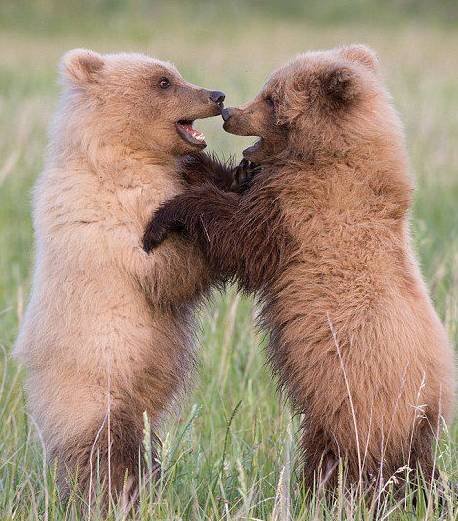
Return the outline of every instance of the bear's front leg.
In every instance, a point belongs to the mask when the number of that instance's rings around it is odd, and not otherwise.
[[[201,246],[207,243],[213,243],[217,241],[221,232],[220,227],[228,228],[228,223],[239,204],[240,196],[222,191],[212,184],[208,183],[199,187],[193,188],[164,203],[153,216],[146,228],[143,239],[143,244],[145,251],[149,252],[163,242],[172,231],[184,231],[194,240],[200,242]]]
[[[178,170],[189,186],[200,186],[206,183],[211,183],[220,189],[225,192],[243,193],[249,188],[254,177],[260,170],[260,166],[243,159],[235,168],[231,160],[224,161],[213,154],[209,155],[204,153],[195,153],[183,157],[180,162]]]
[[[248,190],[251,186],[255,176],[261,171],[261,166],[252,162],[251,162],[246,159],[242,159],[238,166],[234,169],[233,174],[233,178],[230,190],[236,193],[243,193]]]
[[[168,236],[172,232],[182,231],[184,229],[183,222],[179,219],[178,214],[179,202],[176,197],[159,208],[147,225],[144,232],[143,239],[143,249],[148,253],[161,244]]]

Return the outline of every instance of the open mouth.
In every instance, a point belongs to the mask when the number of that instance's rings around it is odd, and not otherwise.
[[[204,134],[198,130],[193,127],[194,120],[179,120],[176,124],[177,132],[186,142],[190,144],[204,149],[207,145]]]
[[[242,153],[244,157],[248,158],[253,154],[259,150],[263,144],[263,138],[259,138],[254,144],[245,149],[244,149]]]

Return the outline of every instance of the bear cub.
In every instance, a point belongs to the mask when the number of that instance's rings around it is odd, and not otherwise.
[[[193,120],[220,115],[224,93],[207,90],[185,81],[173,65],[141,54],[102,55],[88,50],[74,50],[64,55],[60,71],[65,90],[50,133],[50,146],[46,166],[35,186],[33,204],[36,256],[31,296],[15,347],[15,354],[27,367],[26,389],[29,407],[50,461],[57,459],[58,482],[63,497],[69,494],[72,478],[77,479],[79,490],[85,498],[95,491],[97,479],[112,494],[120,494],[125,483],[134,492],[139,478],[145,411],[154,434],[165,412],[173,405],[193,364],[194,309],[217,277],[197,246],[178,237],[150,256],[143,251],[141,239],[149,217],[164,201],[182,192],[185,186],[211,182],[223,189],[239,190],[232,171],[213,162],[204,179],[201,170],[182,176],[177,165],[182,156],[205,149],[205,136],[193,127]],[[153,434],[153,461],[155,465],[158,440]]]
[[[149,251],[162,242],[171,231],[184,229],[224,281],[234,279],[244,290],[257,293],[262,305],[261,322],[270,332],[269,359],[282,388],[286,389],[294,410],[302,415],[301,445],[305,463],[304,478],[311,487],[317,478],[331,490],[337,485],[339,461],[345,462],[346,483],[380,486],[402,467],[420,468],[427,479],[433,477],[435,465],[431,446],[443,423],[451,421],[454,397],[454,359],[447,335],[433,307],[410,244],[409,222],[412,188],[402,126],[381,79],[376,54],[361,44],[301,55],[274,72],[254,100],[240,108],[223,109],[224,129],[234,134],[259,137],[255,144],[244,151],[244,158],[261,166],[246,194],[239,198],[208,184],[188,190],[160,207],[145,230],[144,246]]]

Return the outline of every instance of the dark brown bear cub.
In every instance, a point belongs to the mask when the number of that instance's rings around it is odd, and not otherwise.
[[[257,293],[262,303],[261,321],[270,332],[269,356],[273,367],[295,410],[303,415],[302,445],[306,480],[311,486],[317,476],[333,487],[336,483],[338,461],[346,461],[347,483],[381,484],[403,466],[420,467],[427,478],[433,475],[432,442],[440,430],[442,419],[450,422],[453,408],[454,363],[451,349],[443,327],[431,303],[411,247],[408,220],[412,189],[401,123],[380,78],[374,52],[359,45],[303,54],[275,72],[255,99],[241,109],[224,109],[225,129],[234,134],[260,136],[258,142],[244,152],[244,157],[262,165],[249,191],[241,197],[228,194],[209,184],[185,192],[161,207],[145,232],[145,244],[149,249],[163,240],[169,231],[181,226],[199,244],[211,265],[226,279],[235,279],[244,290]]]

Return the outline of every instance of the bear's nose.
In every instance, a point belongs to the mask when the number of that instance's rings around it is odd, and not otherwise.
[[[211,91],[209,95],[210,100],[215,103],[217,104],[221,104],[223,103],[225,99],[225,95],[223,92],[219,91]]]
[[[229,108],[224,108],[221,112],[222,117],[225,122],[228,121],[232,114],[232,110]]]

